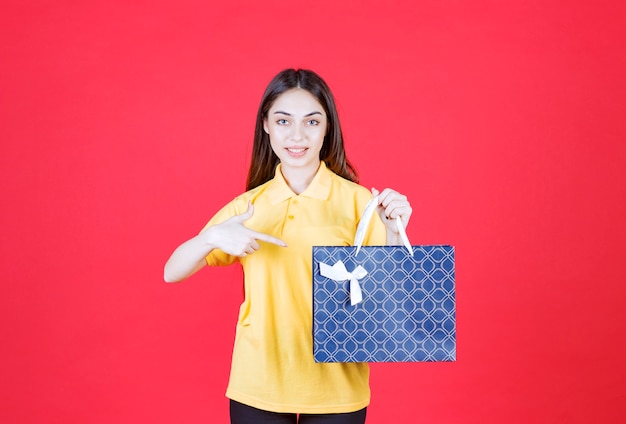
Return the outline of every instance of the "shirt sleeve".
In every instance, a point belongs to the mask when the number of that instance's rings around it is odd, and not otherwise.
[[[386,229],[378,214],[374,212],[371,218],[363,240],[363,245],[376,246],[381,246],[386,244]],[[357,208],[359,212],[359,219],[361,218],[367,204],[372,196],[368,189],[360,188],[357,200]]]
[[[373,215],[364,239],[364,245],[377,246],[381,246],[386,244],[386,229],[380,218],[376,212]]]
[[[234,216],[245,212],[247,206],[247,202],[241,198],[241,196],[234,199],[219,210],[209,221],[200,232],[201,233],[207,230],[210,226],[218,224],[223,222]],[[226,266],[238,261],[238,257],[226,253],[219,249],[215,249],[204,258],[209,266]],[[246,207],[246,208],[242,209],[242,202]]]

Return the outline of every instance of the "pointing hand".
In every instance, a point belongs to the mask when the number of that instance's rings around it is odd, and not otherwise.
[[[250,219],[254,213],[254,207],[250,202],[247,211],[239,215],[234,216],[220,224],[212,226],[207,229],[207,243],[211,244],[228,254],[239,257],[243,257],[254,252],[260,248],[259,241],[270,243],[283,247],[287,246],[285,242],[277,238],[267,234],[255,231],[244,226],[244,222]]]

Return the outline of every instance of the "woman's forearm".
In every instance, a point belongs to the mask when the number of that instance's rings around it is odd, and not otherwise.
[[[391,230],[387,229],[386,234],[386,245],[390,246],[394,246],[403,245],[403,242],[401,237],[399,233],[394,232]]]
[[[204,267],[206,264],[205,258],[214,248],[211,244],[207,243],[207,238],[205,234],[201,233],[180,245],[171,255],[164,268],[164,278],[165,282],[172,283],[180,282],[189,277]]]

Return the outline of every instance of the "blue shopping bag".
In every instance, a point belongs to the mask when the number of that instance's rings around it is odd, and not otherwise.
[[[397,222],[406,246],[361,246],[364,231],[372,214],[371,205],[378,201],[374,198],[361,219],[354,246],[313,246],[313,354],[316,362],[399,362],[456,361],[455,267],[454,247],[449,245],[410,246],[399,218]]]

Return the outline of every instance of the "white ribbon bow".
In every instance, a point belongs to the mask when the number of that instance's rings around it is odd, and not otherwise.
[[[363,297],[361,288],[358,280],[361,279],[367,275],[367,271],[359,265],[352,272],[348,272],[345,266],[341,260],[339,260],[332,266],[320,262],[320,274],[335,281],[343,281],[350,280],[350,301],[352,306],[362,301]]]

